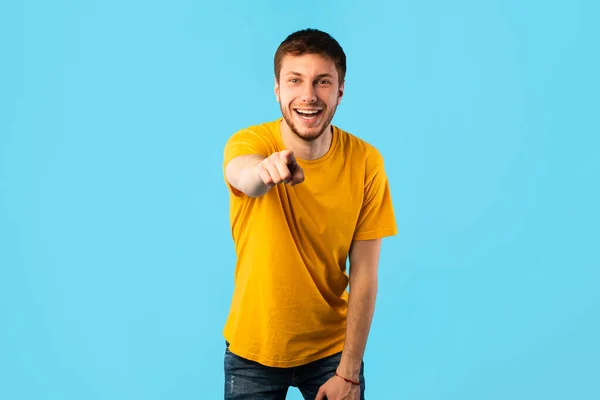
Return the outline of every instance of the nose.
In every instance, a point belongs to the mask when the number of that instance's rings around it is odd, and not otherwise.
[[[307,83],[303,86],[301,96],[301,101],[307,103],[313,103],[317,101],[316,91],[314,87],[311,83]]]

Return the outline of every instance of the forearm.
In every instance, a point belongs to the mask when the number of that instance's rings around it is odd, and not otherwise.
[[[374,313],[378,284],[376,276],[365,274],[358,276],[351,276],[346,328],[346,335],[344,348],[340,364],[338,368],[338,373],[349,379],[358,380],[359,374]]]
[[[263,195],[269,190],[269,186],[265,185],[258,174],[256,169],[257,165],[265,158],[259,155],[248,155],[246,156],[240,156],[235,158],[229,162],[226,168],[226,176],[229,183],[238,190],[251,197],[258,197]]]

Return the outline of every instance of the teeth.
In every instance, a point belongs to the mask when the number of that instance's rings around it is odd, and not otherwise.
[[[312,114],[310,115],[318,113],[321,110],[305,110],[297,109],[297,111],[303,114]]]

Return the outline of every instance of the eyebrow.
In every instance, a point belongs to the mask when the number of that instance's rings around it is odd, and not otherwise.
[[[329,73],[322,73],[324,74],[320,74],[314,79],[317,79],[325,77],[333,78],[333,75]],[[291,71],[286,74],[287,75],[302,76],[302,74],[298,72],[292,71]]]

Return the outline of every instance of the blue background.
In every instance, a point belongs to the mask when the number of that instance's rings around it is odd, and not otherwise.
[[[228,222],[228,199],[221,168],[223,144],[236,129],[280,117],[273,91],[272,57],[278,45],[290,32],[310,26],[326,30],[339,40],[348,55],[347,91],[333,123],[376,145],[385,156],[400,232],[383,243],[379,300],[365,359],[369,399],[551,400],[600,398],[599,190],[599,5],[591,1],[370,1],[301,2],[281,1],[55,1],[3,1],[0,13],[0,399],[30,399],[222,399],[223,328],[232,292],[234,257]],[[301,398],[294,389],[288,398]]]

